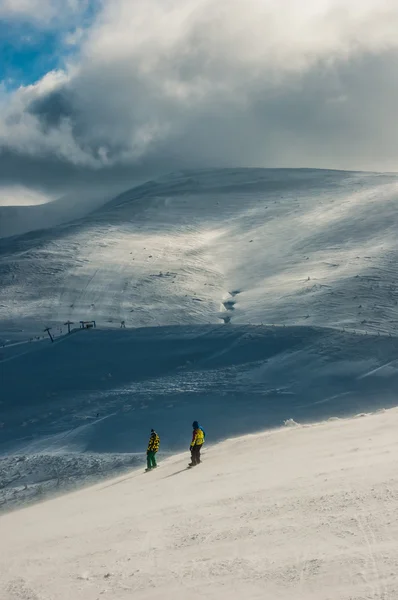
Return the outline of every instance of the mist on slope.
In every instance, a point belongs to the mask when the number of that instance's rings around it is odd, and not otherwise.
[[[0,237],[10,237],[28,232],[50,228],[54,227],[63,223],[71,222],[88,214],[114,197],[120,190],[120,185],[109,185],[101,188],[94,186],[82,189],[77,189],[73,192],[59,198],[54,199],[38,194],[31,195],[31,190],[24,188],[19,188],[16,193],[13,189],[10,195],[5,194],[4,198],[0,197]]]

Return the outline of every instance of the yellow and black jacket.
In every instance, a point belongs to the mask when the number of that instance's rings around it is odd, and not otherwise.
[[[193,432],[191,444],[191,448],[194,446],[202,446],[205,440],[205,436],[203,431],[200,427],[193,429]]]
[[[150,437],[148,445],[147,452],[155,452],[155,453],[159,450],[160,440],[159,436],[156,432],[152,432],[151,436]]]

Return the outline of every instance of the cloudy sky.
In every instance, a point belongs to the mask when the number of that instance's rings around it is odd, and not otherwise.
[[[0,0],[0,199],[0,203],[22,202],[25,194],[40,202],[86,186],[128,186],[129,181],[179,169],[214,166],[299,166],[375,170],[398,170],[398,2],[394,0]]]

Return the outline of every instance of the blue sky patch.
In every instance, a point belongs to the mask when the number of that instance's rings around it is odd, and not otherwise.
[[[23,85],[28,85],[37,81],[50,71],[64,66],[65,59],[77,51],[77,47],[66,44],[65,39],[68,33],[73,33],[76,28],[86,29],[91,24],[99,10],[100,4],[99,0],[92,0],[86,7],[85,12],[78,15],[72,24],[69,19],[66,27],[62,27],[62,23],[56,23],[53,28],[42,29],[37,25],[24,21],[10,20],[0,20],[0,80],[8,91]]]
[[[48,72],[59,66],[62,56],[62,45],[59,33],[55,32],[39,32],[25,25],[2,23],[0,25],[0,53],[1,57],[0,68],[0,80],[4,81],[6,88],[10,89],[35,82]]]

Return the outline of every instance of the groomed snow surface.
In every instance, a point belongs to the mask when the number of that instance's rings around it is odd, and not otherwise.
[[[2,600],[95,600],[99,598],[130,599],[248,599],[342,600],[391,599],[398,597],[398,526],[396,517],[398,508],[397,449],[398,409],[392,409],[378,414],[306,427],[295,427],[229,440],[206,450],[202,465],[186,470],[187,454],[165,460],[156,471],[146,474],[141,471],[1,517],[0,586]]]

